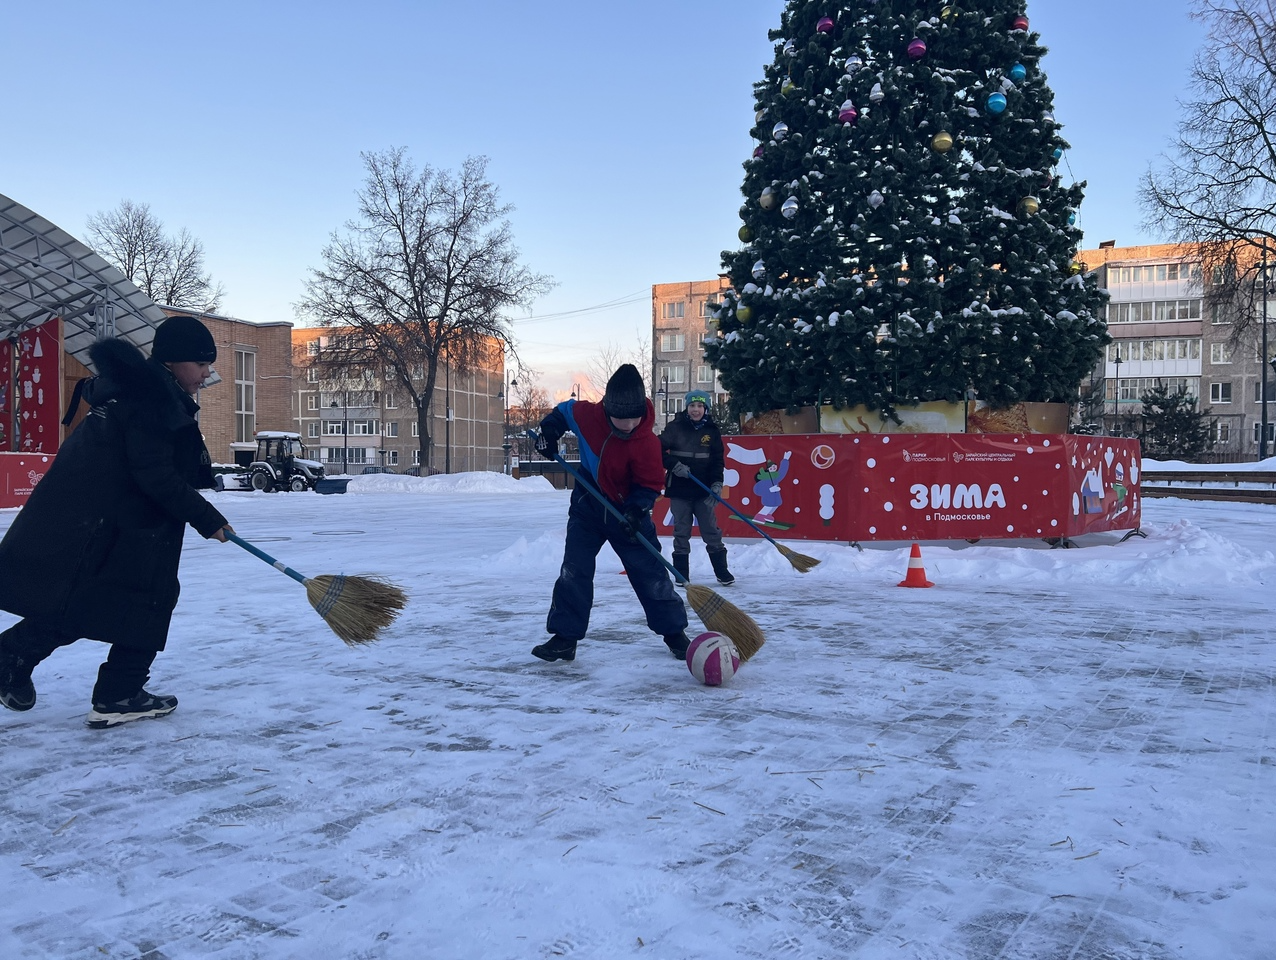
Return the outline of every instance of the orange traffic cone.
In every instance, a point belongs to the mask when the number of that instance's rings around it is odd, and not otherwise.
[[[896,585],[902,587],[930,587],[934,586],[933,582],[927,580],[921,557],[920,545],[915,542],[912,546],[905,580]]]

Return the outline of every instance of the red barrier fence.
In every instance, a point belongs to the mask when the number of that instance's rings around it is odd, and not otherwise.
[[[25,454],[0,452],[0,508],[21,507],[34,487],[44,475],[55,457],[48,454]]]
[[[723,497],[777,539],[880,541],[1073,537],[1084,533],[1138,529],[1140,521],[1140,448],[1137,440],[1107,437],[1028,434],[809,434],[727,437]],[[750,526],[719,504],[716,517],[728,537],[756,537]],[[655,519],[662,535],[671,533],[667,502],[658,502]]]

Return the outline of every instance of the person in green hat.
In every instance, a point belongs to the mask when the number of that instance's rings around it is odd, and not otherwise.
[[[667,471],[666,496],[670,499],[674,530],[672,562],[678,572],[689,579],[690,539],[693,521],[697,523],[717,580],[721,584],[730,585],[735,579],[727,567],[727,551],[713,511],[722,488],[724,475],[724,446],[720,431],[709,413],[709,396],[705,391],[693,390],[686,394],[683,409],[665,428],[661,435],[663,461]],[[712,495],[706,494],[705,486],[712,490]]]

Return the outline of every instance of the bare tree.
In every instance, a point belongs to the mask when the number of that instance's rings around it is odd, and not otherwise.
[[[148,204],[136,204],[125,198],[114,210],[96,213],[87,220],[88,233],[98,253],[117,267],[149,297],[157,303],[215,313],[226,293],[221,284],[215,284],[205,269],[203,244],[184,228],[174,237],[166,233],[163,223],[152,212]]]
[[[1175,241],[1198,246],[1203,260],[1205,295],[1210,302],[1237,310],[1234,337],[1239,337],[1252,319],[1256,264],[1276,253],[1276,0],[1199,0],[1191,16],[1207,26],[1207,40],[1195,59],[1190,82],[1195,98],[1182,106],[1183,117],[1173,153],[1161,171],[1149,170],[1139,194],[1148,215],[1148,225],[1164,230]]]
[[[631,363],[640,371],[648,394],[650,395],[652,386],[652,361],[650,331],[644,333],[640,328],[636,333],[636,341],[629,345],[608,341],[589,361],[584,372],[595,392],[601,397],[608,381],[617,368],[625,363]]]
[[[532,447],[528,431],[536,428],[555,406],[547,392],[538,383],[539,372],[522,367],[517,382],[512,388],[513,402],[510,408],[510,428],[520,460],[531,460]]]
[[[552,286],[551,281],[520,264],[507,217],[513,207],[499,203],[498,190],[486,177],[487,158],[467,157],[459,174],[426,166],[418,171],[400,147],[383,152],[361,154],[368,175],[358,195],[358,214],[322,251],[323,266],[313,269],[297,314],[327,327],[346,328],[352,331],[319,357],[321,365],[330,369],[384,369],[387,379],[409,396],[416,407],[422,464],[432,462],[432,401],[441,368],[465,374],[512,340],[506,310],[527,305]]]

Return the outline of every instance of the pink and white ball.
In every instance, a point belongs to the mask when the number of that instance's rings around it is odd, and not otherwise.
[[[727,637],[715,632],[706,632],[696,636],[689,645],[686,655],[686,663],[692,675],[699,681],[708,686],[719,686],[731,680],[740,666],[740,657],[734,645]]]

